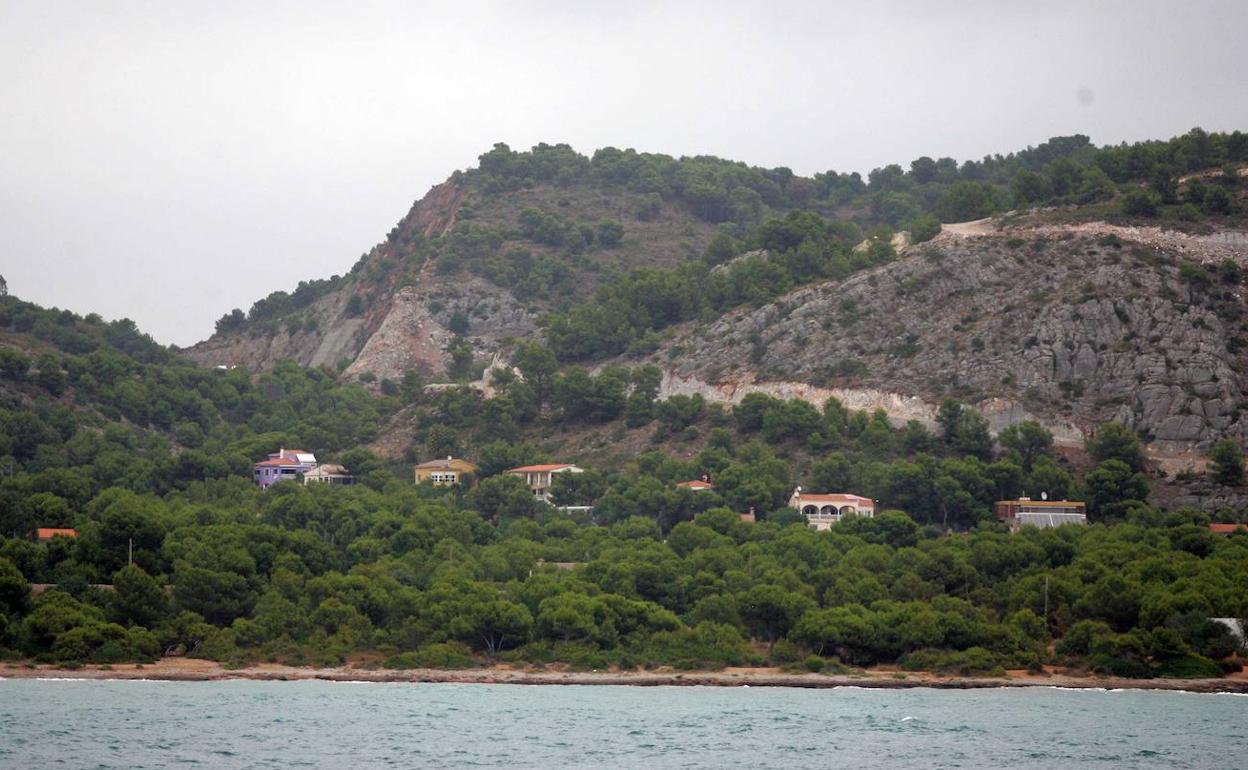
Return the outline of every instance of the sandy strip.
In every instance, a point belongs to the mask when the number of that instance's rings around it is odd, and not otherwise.
[[[1011,687],[1054,687],[1088,689],[1133,689],[1248,694],[1248,677],[1237,675],[1221,679],[1158,679],[1142,680],[1056,674],[1046,676],[1012,671],[1007,677],[956,677],[919,672],[873,671],[851,674],[786,673],[775,669],[728,669],[721,671],[695,672],[660,671],[574,672],[517,670],[500,667],[464,670],[394,670],[350,667],[322,668],[261,664],[230,670],[214,662],[188,659],[168,659],[145,665],[86,666],[77,669],[11,664],[0,668],[0,678],[49,678],[104,680],[221,681],[226,680],[380,682],[552,685],[700,686],[829,688],[848,687],[899,689],[922,687],[944,689],[977,689]]]

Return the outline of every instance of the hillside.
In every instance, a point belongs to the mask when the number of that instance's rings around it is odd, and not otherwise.
[[[1022,668],[1083,676],[1215,678],[1242,668],[1239,643],[1216,618],[1248,616],[1248,537],[1213,534],[1208,522],[1246,520],[1243,450],[1235,440],[1214,443],[1207,473],[1190,473],[1176,485],[1148,459],[1135,430],[1109,422],[1083,443],[1027,420],[992,434],[975,406],[945,398],[932,415],[928,398],[1009,394],[993,366],[1046,379],[1116,372],[1133,359],[1109,339],[1148,334],[1185,372],[1166,376],[1201,399],[1202,429],[1237,430],[1237,416],[1213,408],[1239,393],[1232,314],[1240,277],[1234,262],[1210,270],[1128,242],[1099,224],[1084,236],[996,233],[988,223],[961,226],[914,247],[879,230],[859,249],[860,225],[791,210],[690,261],[605,277],[591,300],[544,312],[544,336],[509,343],[516,370],[499,366],[486,393],[468,383],[429,389],[414,375],[376,383],[333,367],[207,368],[158,345],[127,321],[106,322],[0,295],[0,660],[70,666],[195,657],[241,666],[255,661],[396,669],[506,665],[519,669],[699,669],[767,665],[841,674],[877,665],[975,675]],[[250,480],[251,464],[278,448],[294,445],[350,468],[354,485],[280,483],[263,492]],[[1090,525],[1009,532],[993,515],[993,503],[1036,491],[1086,502]],[[838,391],[792,381],[806,399],[723,393],[730,406],[672,391],[673,369],[727,386],[737,365],[750,377],[794,376]],[[851,516],[819,533],[786,503],[796,487],[854,491],[879,505],[873,518]],[[261,309],[236,338],[255,337],[367,284],[368,262],[355,278],[311,285],[271,318]],[[448,455],[472,458],[480,472],[467,488],[412,484],[410,462]],[[1043,294],[1034,306],[994,307],[974,293],[1004,292],[999,282],[1065,282],[1080,280],[1074,302]],[[548,461],[581,462],[586,472],[560,475],[549,507],[507,468]],[[955,347],[969,325],[991,365]],[[437,276],[446,243],[432,243],[420,267]],[[914,380],[952,365],[958,378],[920,387]],[[459,351],[469,346],[464,321],[447,322]],[[1037,357],[1025,365],[1010,358],[1018,340]],[[706,474],[714,488],[697,492],[680,483]],[[371,277],[379,291],[398,273],[377,267]],[[1063,414],[1058,403],[1036,400],[1035,414]],[[907,323],[933,328],[902,344]],[[72,536],[37,536],[44,527],[73,528]],[[857,365],[819,361],[847,350]]]
[[[622,271],[642,267],[670,267],[699,257],[719,231],[717,214],[698,214],[670,189],[666,198],[648,187],[633,189],[598,178],[581,180],[561,167],[581,168],[588,161],[563,147],[541,146],[531,156],[551,161],[552,168],[534,170],[535,179],[510,165],[496,169],[490,162],[514,164],[518,155],[499,148],[482,156],[482,170],[460,173],[429,191],[379,244],[357,262],[349,274],[262,299],[248,314],[225,317],[214,337],[185,351],[193,360],[210,365],[241,365],[257,371],[270,368],[279,360],[290,359],[306,366],[336,366],[345,360],[348,379],[368,372],[380,379],[401,379],[408,370],[438,379],[455,372],[454,348],[463,341],[479,361],[488,360],[509,341],[534,335],[540,314],[591,297],[594,289]],[[737,169],[739,164],[708,160],[716,170]],[[767,210],[761,199],[748,202],[760,212]]]
[[[1040,419],[1064,441],[1079,443],[1088,427],[1112,420],[1131,426],[1160,449],[1210,442],[1224,435],[1243,438],[1244,368],[1243,292],[1238,271],[1248,252],[1219,236],[1197,236],[1106,225],[1059,226],[1017,222],[999,227],[985,220],[974,227],[952,227],[928,243],[904,249],[897,260],[847,278],[796,289],[760,307],[736,310],[713,322],[682,329],[651,359],[671,372],[663,392],[692,393],[733,401],[752,391],[799,395],[818,401],[831,394],[862,408],[881,407],[901,418],[933,423],[941,399],[952,395],[979,406],[996,430],[1023,419]]]
[[[1239,409],[1243,394],[1240,266],[1248,249],[1245,134],[1208,134],[1197,129],[1169,141],[1097,148],[1084,136],[1060,137],[1017,153],[965,162],[925,158],[860,175],[829,172],[809,178],[712,158],[679,158],[606,149],[585,157],[560,144],[517,153],[499,144],[470,169],[433,188],[346,276],[300,284],[223,318],[214,337],[185,351],[198,363],[266,370],[285,358],[393,392],[397,382],[467,382],[513,358],[518,341],[544,338],[562,363],[646,362],[662,369],[661,394],[696,393],[728,405],[755,391],[820,402],[831,394],[854,408],[883,408],[899,424],[911,418],[932,426],[936,409],[946,396],[968,401],[989,417],[993,431],[1031,417],[1044,423],[1062,443],[1077,444],[1100,422],[1116,420],[1139,430],[1157,457],[1208,446],[1222,435],[1243,438]]]

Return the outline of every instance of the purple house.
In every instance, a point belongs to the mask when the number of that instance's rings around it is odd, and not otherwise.
[[[253,464],[253,476],[255,483],[263,489],[279,481],[286,480],[296,480],[300,474],[304,474],[316,467],[317,463],[315,456],[311,453],[301,449],[291,449],[281,448],[278,453],[268,455],[267,460]]]

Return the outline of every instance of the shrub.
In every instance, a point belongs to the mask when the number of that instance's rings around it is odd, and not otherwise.
[[[402,670],[419,668],[452,669],[474,668],[478,665],[467,646],[457,641],[424,645],[416,650],[398,654],[384,660],[382,664],[385,668]]]
[[[722,623],[702,622],[691,628],[683,628],[671,631],[658,632],[652,636],[644,654],[648,660],[682,669],[708,669],[734,665],[744,665],[749,659],[751,654],[747,644],[736,628]]]
[[[1128,216],[1153,217],[1157,216],[1157,201],[1154,195],[1145,191],[1135,190],[1124,195],[1120,202],[1121,211]]]
[[[1183,656],[1168,660],[1159,664],[1155,672],[1157,676],[1169,678],[1221,678],[1224,674],[1223,668],[1216,662],[1200,655],[1190,653]]]
[[[1123,678],[1146,679],[1153,678],[1153,672],[1147,663],[1132,657],[1118,657],[1105,653],[1091,656],[1088,660],[1088,667],[1095,673],[1106,674]]]
[[[906,226],[910,233],[911,242],[916,244],[928,241],[936,237],[941,231],[941,224],[938,218],[930,214],[927,214],[910,221]]]
[[[774,665],[800,662],[803,658],[801,652],[797,646],[786,639],[780,639],[775,642],[769,653],[769,661]]]
[[[960,651],[929,649],[918,650],[905,655],[899,661],[902,668],[909,671],[928,671],[946,673],[954,673],[964,676],[1003,676],[1005,659],[1001,655],[977,646]]]

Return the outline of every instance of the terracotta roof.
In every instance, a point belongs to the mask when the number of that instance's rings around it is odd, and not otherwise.
[[[997,501],[997,505],[1004,504],[1008,504],[1029,506],[1036,507],[1064,507],[1081,506],[1086,505],[1081,501],[1072,501],[1062,500],[1058,501],[1052,500],[1019,500],[1009,500]]]
[[[56,536],[60,536],[73,538],[78,536],[76,530],[72,528],[36,528],[36,537],[41,540],[50,539]]]
[[[253,467],[268,466],[300,466],[304,464],[296,460],[285,458],[273,458],[255,463]]]
[[[555,471],[573,467],[576,467],[572,464],[561,463],[557,464],[540,464],[525,466],[510,469],[505,473],[540,472]]]
[[[1236,523],[1210,523],[1209,528],[1210,532],[1217,534],[1230,534],[1238,530],[1244,530],[1248,531],[1248,525]]]
[[[860,504],[864,503],[869,504],[875,503],[872,499],[849,494],[836,493],[830,494],[813,494],[812,493],[796,493],[796,497],[802,502],[807,503],[845,503],[847,502]]]
[[[676,486],[680,488],[685,488],[699,490],[707,490],[715,488],[712,483],[701,480],[691,480],[687,481],[679,482]]]

